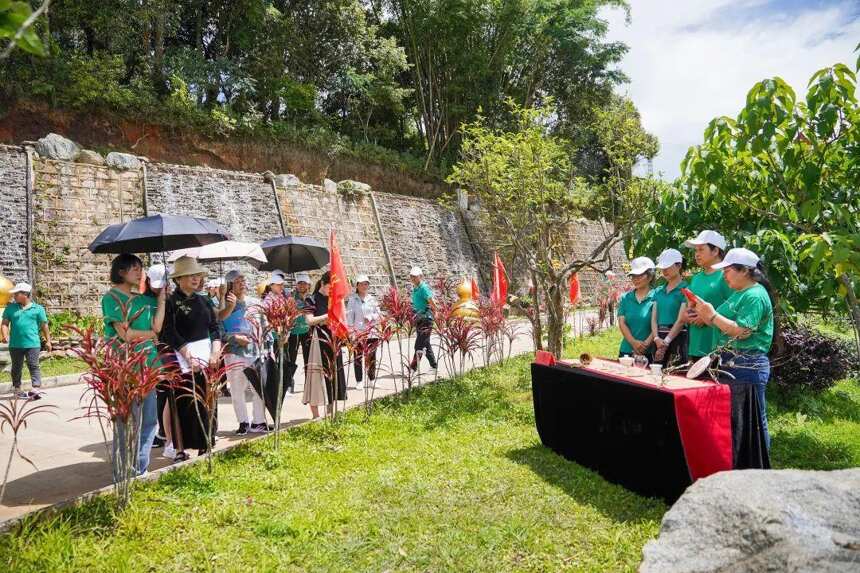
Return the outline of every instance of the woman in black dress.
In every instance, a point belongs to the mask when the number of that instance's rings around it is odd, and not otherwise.
[[[182,371],[182,382],[175,392],[175,403],[176,415],[172,416],[174,444],[176,451],[175,461],[189,459],[185,449],[198,449],[198,453],[203,453],[207,448],[207,431],[205,426],[208,422],[209,413],[201,398],[205,395],[206,380],[202,369],[207,363],[211,367],[216,367],[220,359],[221,345],[221,332],[214,310],[205,297],[197,294],[207,271],[193,257],[180,257],[175,263],[171,276],[177,287],[167,300],[164,327],[164,342],[175,351],[177,360]],[[209,436],[214,440],[215,426]],[[217,415],[214,422],[217,428]]]
[[[342,353],[338,350],[335,372],[332,368],[333,353],[332,342],[332,334],[328,326],[328,314],[329,292],[331,281],[331,272],[325,272],[317,283],[313,293],[314,308],[312,316],[307,319],[308,324],[317,330],[317,334],[319,341],[321,360],[330,409],[335,400],[347,400],[347,395],[343,360]],[[338,378],[334,384],[332,373]]]

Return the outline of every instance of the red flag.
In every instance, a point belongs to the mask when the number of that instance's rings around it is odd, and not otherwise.
[[[580,295],[580,284],[577,273],[573,273],[570,277],[569,282],[569,299],[571,304],[575,304],[578,300]]]
[[[328,317],[328,324],[331,331],[336,337],[346,338],[348,330],[346,324],[344,301],[349,291],[349,285],[345,269],[341,258],[334,231],[331,231],[329,241],[331,284],[329,294]]]
[[[507,293],[508,285],[504,265],[496,252],[493,267],[493,289],[491,293],[491,301],[495,304],[500,306],[505,304],[507,297]]]
[[[475,277],[473,276],[471,279],[471,285],[472,297],[473,301],[478,302],[480,299],[480,291]]]

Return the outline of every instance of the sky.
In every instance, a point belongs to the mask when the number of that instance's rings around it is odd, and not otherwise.
[[[645,129],[658,137],[662,149],[652,164],[654,173],[670,181],[679,175],[679,166],[689,147],[702,142],[703,132],[711,118],[724,115],[735,117],[743,107],[746,95],[756,82],[769,77],[782,76],[802,98],[809,79],[815,71],[838,62],[847,63],[853,70],[858,56],[854,51],[860,41],[860,0],[629,0],[632,20],[627,24],[622,9],[605,10],[603,15],[609,23],[608,39],[627,43],[629,51],[620,65],[631,81],[617,90],[632,99],[640,111]]]

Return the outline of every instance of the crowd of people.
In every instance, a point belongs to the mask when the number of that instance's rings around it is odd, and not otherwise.
[[[665,365],[681,365],[718,354],[721,369],[735,381],[754,385],[767,448],[771,445],[767,427],[765,389],[770,376],[770,362],[768,356],[774,339],[776,299],[759,256],[746,248],[733,248],[727,251],[726,239],[717,231],[705,230],[696,237],[685,242],[684,246],[694,250],[695,262],[701,270],[685,280],[686,262],[680,250],[669,248],[660,253],[656,263],[645,255],[632,259],[629,273],[632,289],[623,295],[618,306],[619,328],[623,337],[618,356],[642,356],[650,362]],[[657,269],[662,274],[663,283],[655,288],[654,283]]]

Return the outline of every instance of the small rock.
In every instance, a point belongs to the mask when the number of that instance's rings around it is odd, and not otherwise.
[[[105,164],[105,160],[103,156],[95,151],[85,149],[81,150],[76,159],[76,162],[81,163],[100,166]]]
[[[326,178],[325,180],[324,178],[323,186],[325,191],[333,193],[337,191],[337,186],[338,184],[332,180]]]
[[[294,186],[301,185],[301,180],[296,176],[292,174],[281,174],[276,176],[276,185],[283,188]]]
[[[139,160],[135,155],[116,152],[112,152],[107,155],[106,160],[107,165],[118,170],[136,170],[140,168],[141,164]]]
[[[338,188],[346,187],[352,190],[363,193],[369,193],[371,190],[371,186],[365,183],[360,182],[352,180],[344,180],[337,184]]]
[[[37,141],[34,147],[37,153],[43,158],[70,161],[74,161],[82,149],[74,142],[60,135],[54,133],[50,133]]]
[[[704,573],[730,571],[758,572],[773,571],[857,571],[860,553],[860,468],[836,471],[768,470],[750,470],[721,472],[694,483],[664,516],[659,537],[645,544],[640,573]]]

